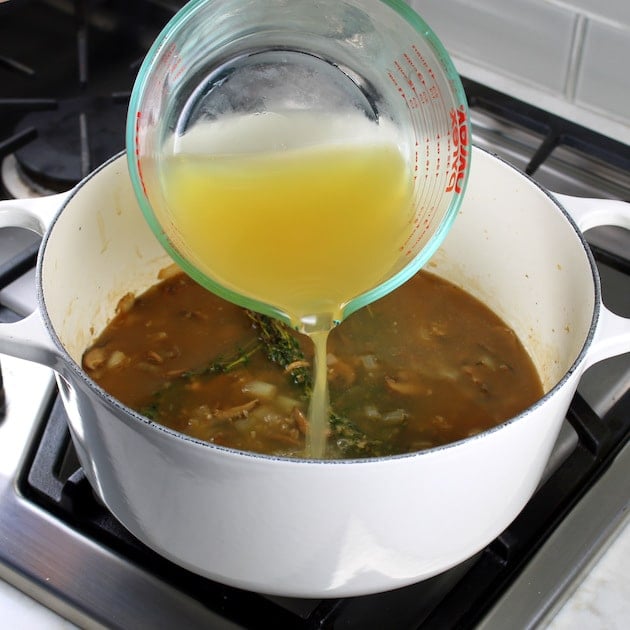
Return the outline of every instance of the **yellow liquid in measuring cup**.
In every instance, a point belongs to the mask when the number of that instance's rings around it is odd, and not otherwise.
[[[353,133],[348,137],[321,138],[313,120],[304,141],[276,131],[273,137],[282,145],[276,150],[251,150],[204,153],[204,133],[209,141],[212,129],[204,129],[179,144],[178,153],[164,161],[160,174],[169,217],[161,223],[182,254],[202,272],[236,292],[283,309],[298,327],[309,317],[322,321],[313,327],[327,330],[349,300],[386,280],[400,256],[400,248],[408,232],[412,213],[411,203],[412,187],[409,169],[396,143],[381,132]],[[327,421],[327,397],[325,356],[326,334],[313,334],[320,378],[315,377],[310,413],[310,455],[323,456]],[[242,146],[237,129],[233,129],[233,147]]]

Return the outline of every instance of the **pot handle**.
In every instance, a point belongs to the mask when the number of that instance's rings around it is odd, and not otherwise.
[[[610,225],[630,229],[630,203],[614,200],[602,199],[582,198],[553,193],[555,197],[573,219],[582,232],[597,226]],[[615,314],[602,304],[599,319],[592,344],[586,359],[586,368],[599,361],[630,351],[630,319]]]
[[[0,324],[0,352],[55,368],[58,363],[60,355],[46,328],[39,307],[34,312],[18,322],[4,324]],[[0,201],[0,228],[9,227],[17,227],[30,230],[42,236],[52,223],[58,211],[69,197],[70,192],[37,198]]]
[[[58,194],[36,198],[22,199],[13,199],[0,201],[0,228],[7,227],[17,227],[28,229],[41,235],[48,229],[57,213],[70,195],[70,191]]]

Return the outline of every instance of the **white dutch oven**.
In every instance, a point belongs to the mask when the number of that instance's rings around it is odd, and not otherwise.
[[[265,593],[311,597],[359,595],[403,586],[443,571],[469,557],[494,539],[517,515],[535,490],[582,372],[594,362],[630,350],[630,322],[610,313],[602,304],[597,270],[580,230],[607,223],[630,227],[630,206],[621,202],[555,198],[497,157],[476,149],[464,205],[442,248],[431,261],[430,270],[454,282],[479,297],[513,327],[532,356],[544,383],[545,397],[522,414],[483,434],[446,446],[411,455],[359,461],[319,462],[282,459],[232,451],[190,439],[161,427],[121,405],[90,380],[80,367],[82,352],[107,323],[119,298],[128,291],[140,292],[156,281],[156,273],[169,261],[145,223],[132,191],[124,155],[109,161],[68,194],[27,201],[0,202],[0,224],[26,227],[44,234],[37,269],[38,309],[20,323],[0,325],[0,351],[51,366],[56,372],[74,443],[88,479],[113,514],[138,538],[164,556],[193,571],[225,583]]]

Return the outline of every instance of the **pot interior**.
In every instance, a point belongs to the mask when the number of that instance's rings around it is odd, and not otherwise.
[[[121,156],[107,164],[84,180],[58,216],[48,235],[41,266],[42,291],[45,307],[58,338],[72,359],[80,365],[82,354],[114,316],[117,303],[127,292],[140,293],[157,282],[157,272],[172,262],[149,228],[137,203],[128,173],[126,157]]]
[[[555,385],[572,365],[585,343],[592,321],[596,296],[592,270],[584,243],[566,217],[542,190],[513,168],[479,149],[475,149],[467,191],[459,214],[446,240],[426,268],[465,289],[488,305],[513,328],[532,357],[547,391]],[[147,225],[133,193],[124,156],[120,156],[89,177],[76,191],[56,220],[46,239],[41,269],[42,289],[45,307],[59,339],[73,360],[79,364],[84,351],[112,318],[117,303],[127,292],[140,293],[156,282],[158,270],[172,263]]]
[[[474,149],[471,174],[461,210],[443,245],[430,262],[427,268],[464,289],[485,303],[513,329],[534,361],[546,392],[553,388],[571,367],[584,346],[593,322],[597,294],[595,274],[585,241],[571,222],[544,190],[510,165],[479,149]]]

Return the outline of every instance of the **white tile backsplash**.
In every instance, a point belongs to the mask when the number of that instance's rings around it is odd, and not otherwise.
[[[549,3],[555,4],[586,15],[599,21],[614,23],[618,25],[630,25],[630,2],[627,0],[548,0]]]
[[[575,14],[541,0],[520,0],[516,2],[507,2],[500,0],[484,0],[472,3],[462,0],[414,0],[411,4],[430,26],[451,52],[526,81],[552,92],[562,93],[568,72],[576,20]]]
[[[617,116],[621,119],[630,119],[630,37],[628,32],[606,24],[590,21],[586,28],[579,74],[577,79],[575,97],[578,104]]]
[[[421,15],[442,41],[451,55],[460,73],[500,90],[630,144],[630,0],[475,0],[409,0],[409,4]]]

